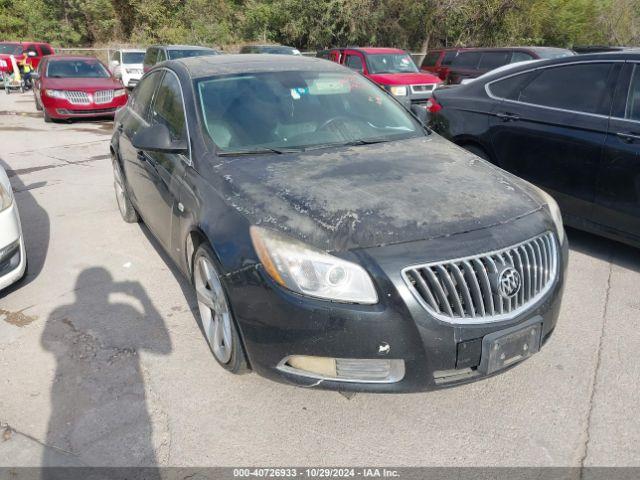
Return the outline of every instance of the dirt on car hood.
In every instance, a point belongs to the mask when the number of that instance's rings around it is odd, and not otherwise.
[[[228,204],[246,217],[253,224],[279,230],[324,250],[335,251],[392,244],[451,235],[509,222],[540,209],[542,205],[529,185],[434,134],[423,137],[378,144],[326,149],[297,154],[268,155],[216,158],[213,168],[222,185],[222,192]]]

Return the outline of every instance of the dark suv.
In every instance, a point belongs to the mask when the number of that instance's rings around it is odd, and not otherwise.
[[[211,48],[198,46],[182,45],[157,45],[147,48],[143,62],[143,70],[145,73],[149,70],[156,64],[164,61],[169,60],[187,57],[211,55],[218,55],[220,52]]]
[[[451,63],[446,81],[450,84],[459,84],[464,78],[475,78],[494,69],[508,64],[539,59],[550,59],[576,55],[573,51],[559,48],[543,47],[510,47],[508,48],[473,48],[460,50]]]

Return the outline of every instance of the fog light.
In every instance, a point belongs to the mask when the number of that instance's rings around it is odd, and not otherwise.
[[[404,359],[351,359],[296,355],[287,357],[280,362],[278,369],[282,371],[312,378],[348,382],[377,383],[392,383],[400,381],[404,377],[405,371]]]

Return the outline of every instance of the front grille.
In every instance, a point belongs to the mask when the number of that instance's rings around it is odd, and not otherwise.
[[[423,93],[428,93],[433,91],[435,84],[423,84],[421,85],[411,85],[411,89],[412,93],[418,94]]]
[[[87,105],[91,103],[89,95],[85,92],[81,91],[65,91],[65,96],[68,101],[72,104],[77,105]]]
[[[102,91],[96,91],[94,95],[94,100],[96,104],[101,104],[108,103],[112,101],[114,96],[114,91],[112,90],[104,90]]]
[[[537,302],[552,286],[557,275],[558,263],[558,252],[555,236],[551,233],[546,233],[525,242],[494,252],[447,261],[414,266],[403,269],[402,274],[411,291],[425,309],[438,318],[453,323],[480,323],[501,320],[515,316]],[[514,288],[515,283],[508,283],[514,278],[520,276],[519,289]],[[501,280],[506,281],[506,287],[503,283],[501,292]]]

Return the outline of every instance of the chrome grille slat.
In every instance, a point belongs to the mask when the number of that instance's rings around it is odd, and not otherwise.
[[[112,90],[103,90],[101,91],[96,91],[94,94],[94,100],[96,104],[101,104],[108,103],[112,101],[114,96],[114,91]]]
[[[402,270],[402,275],[413,294],[428,312],[445,321],[452,323],[481,323],[501,320],[515,316],[539,301],[549,290],[556,281],[558,265],[558,248],[555,236],[551,231],[521,243],[493,252],[446,261],[442,261],[408,267]],[[502,272],[507,268],[511,268],[516,271],[512,274],[520,277],[520,289],[510,297],[498,290]]]
[[[76,105],[87,105],[91,103],[89,96],[86,92],[80,91],[73,91],[67,90],[65,92],[65,96],[69,103]]]

